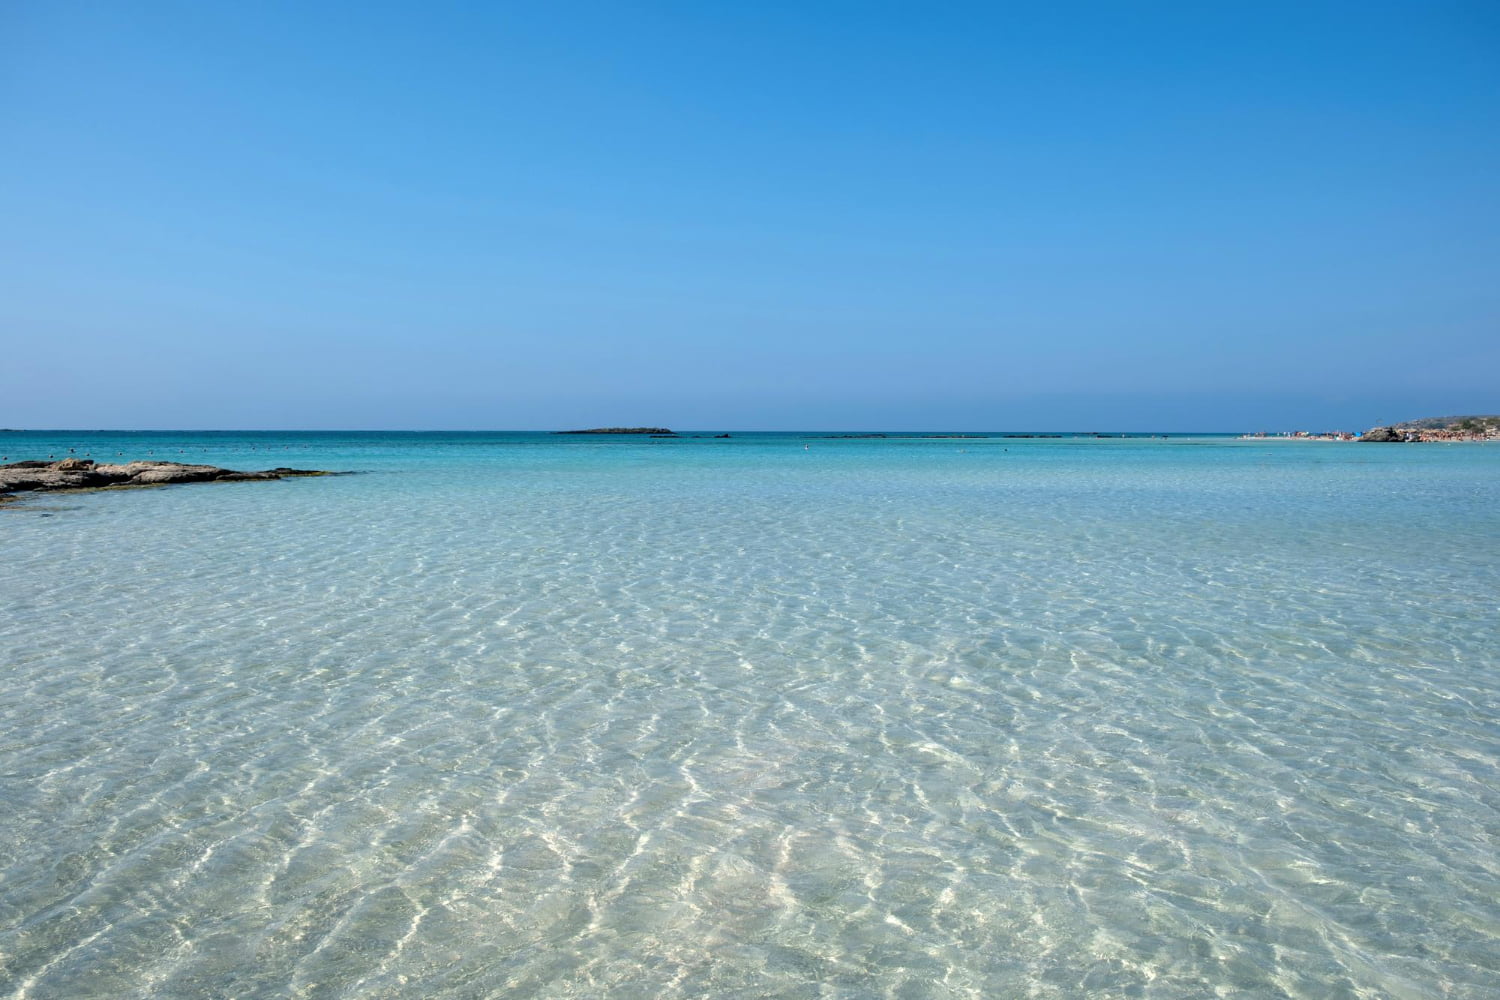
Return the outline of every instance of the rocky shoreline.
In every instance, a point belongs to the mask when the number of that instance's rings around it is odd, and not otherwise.
[[[1372,428],[1363,435],[1361,440],[1375,442],[1471,442],[1500,441],[1500,416],[1491,415],[1475,416],[1427,418],[1395,425]]]
[[[137,461],[124,464],[96,464],[93,460],[71,458],[60,461],[24,461],[0,465],[0,504],[18,499],[13,494],[28,492],[85,491],[107,489],[143,488],[182,483],[259,481],[330,475],[328,471],[295,469],[283,467],[260,471],[240,471],[210,466],[161,461]]]

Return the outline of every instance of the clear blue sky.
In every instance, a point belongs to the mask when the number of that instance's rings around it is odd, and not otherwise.
[[[1225,430],[1346,427],[1448,412],[1500,412],[1500,5],[1493,3],[583,3],[21,2],[0,3],[0,426],[100,428],[555,428],[615,422],[722,428]]]

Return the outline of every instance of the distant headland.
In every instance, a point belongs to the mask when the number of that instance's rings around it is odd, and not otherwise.
[[[1423,418],[1391,425],[1377,426],[1361,434],[1338,431],[1313,432],[1301,431],[1270,434],[1265,432],[1243,435],[1244,439],[1346,440],[1377,443],[1468,442],[1500,441],[1500,415],[1467,415]]]
[[[280,480],[284,478],[321,476],[333,474],[322,470],[307,470],[282,467],[269,470],[246,472],[205,465],[194,465],[161,461],[137,461],[124,464],[97,464],[90,459],[69,458],[59,461],[25,461],[0,465],[0,504],[16,499],[13,493],[28,492],[82,491],[152,487],[180,483]]]
[[[1373,428],[1363,436],[1362,440],[1414,442],[1489,441],[1500,440],[1500,415],[1471,415],[1425,418],[1389,426]]]

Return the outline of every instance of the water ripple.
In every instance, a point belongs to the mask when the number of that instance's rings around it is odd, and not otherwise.
[[[8,559],[0,574],[0,802],[0,997],[1128,996],[1487,997],[1500,985],[1500,684],[1499,480],[1488,457],[1308,460],[1309,452],[939,448],[758,444],[744,451],[540,448],[523,441],[436,483],[393,464],[362,477],[79,497],[51,519],[3,517]]]

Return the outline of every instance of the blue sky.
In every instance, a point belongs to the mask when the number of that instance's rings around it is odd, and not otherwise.
[[[1443,412],[1500,412],[1500,13],[1493,3],[710,4],[57,3],[0,4],[0,427],[543,429],[624,422],[710,428],[1249,430],[1362,426]]]

